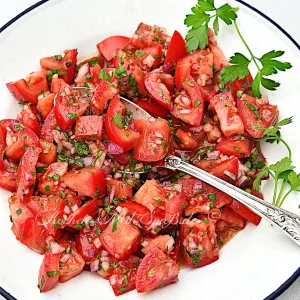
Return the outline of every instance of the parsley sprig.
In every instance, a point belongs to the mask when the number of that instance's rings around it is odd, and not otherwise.
[[[253,62],[256,67],[258,71],[254,79],[252,85],[252,89],[255,97],[261,97],[260,87],[262,86],[267,89],[273,91],[277,89],[281,84],[267,77],[278,73],[278,71],[285,71],[293,66],[288,62],[282,62],[275,58],[283,57],[284,51],[277,51],[273,50],[265,54],[260,57],[255,56],[242,35],[237,24],[236,20],[232,21],[240,38],[244,44],[250,54],[250,58],[240,53],[236,53],[231,57],[229,61],[232,65],[226,67],[222,69],[221,78],[223,82],[234,82],[237,78],[241,79],[249,75],[249,65]]]
[[[262,179],[265,175],[269,174],[274,180],[273,205],[281,207],[287,197],[293,192],[300,192],[300,173],[298,174],[294,171],[295,167],[292,163],[292,153],[291,149],[288,144],[281,136],[280,131],[281,127],[292,123],[292,118],[287,118],[280,121],[275,125],[268,128],[264,130],[264,134],[262,138],[264,140],[271,143],[278,142],[276,143],[282,142],[288,150],[288,156],[281,159],[280,161],[265,168],[258,174],[253,184],[253,189],[258,191]],[[290,188],[286,191],[287,184]]]
[[[190,53],[196,50],[200,47],[202,49],[208,46],[208,25],[211,20],[214,19],[213,24],[213,28],[216,35],[218,35],[219,31],[219,21],[220,19],[228,25],[231,25],[234,20],[236,20],[237,16],[236,12],[239,8],[234,8],[228,4],[226,4],[218,8],[216,8],[214,4],[214,0],[198,0],[198,4],[191,9],[193,14],[187,15],[184,22],[188,27],[192,27],[188,32],[185,38],[187,41],[187,49]],[[215,14],[211,15],[207,12],[213,13]]]

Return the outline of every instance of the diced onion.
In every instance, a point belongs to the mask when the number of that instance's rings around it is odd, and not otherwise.
[[[100,240],[98,237],[94,239],[93,243],[98,250],[101,246],[102,245]]]
[[[98,270],[99,266],[99,260],[97,259],[90,264],[90,268],[91,272],[96,272]]]
[[[101,267],[102,265],[103,270],[106,271],[109,269],[109,263],[105,261],[106,262],[102,262]]]

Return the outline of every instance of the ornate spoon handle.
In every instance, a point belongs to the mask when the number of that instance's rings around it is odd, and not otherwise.
[[[241,189],[217,177],[194,166],[183,161],[176,156],[168,155],[165,159],[165,167],[174,170],[178,170],[191,175],[215,187],[224,192],[248,207],[253,211],[278,228],[300,246],[300,216],[275,206],[265,201],[263,201],[257,197],[248,193]]]

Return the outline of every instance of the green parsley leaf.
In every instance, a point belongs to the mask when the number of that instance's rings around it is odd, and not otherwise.
[[[196,50],[200,47],[200,49],[204,49],[207,46],[208,42],[208,26],[209,25],[205,24],[200,27],[196,29],[190,29],[187,35],[186,36],[187,44],[186,42],[187,50],[190,52],[192,52]]]
[[[83,142],[75,142],[74,146],[76,151],[79,156],[86,156],[90,153],[90,149],[88,145],[89,144],[87,144]]]
[[[46,272],[48,278],[49,277],[53,277],[59,275],[59,271],[57,270],[50,272]]]
[[[116,112],[118,113],[111,119],[113,123],[114,122],[119,128],[123,128],[124,127],[123,118],[122,114],[120,112]]]
[[[106,81],[110,82],[112,78],[110,74],[106,73],[105,69],[102,69],[99,74],[99,78],[105,81]]]
[[[22,213],[22,208],[21,210],[20,208],[16,210],[16,214],[19,215]]]
[[[112,232],[115,232],[117,230],[118,222],[118,215],[115,215],[113,223]]]
[[[98,60],[94,59],[96,60],[89,60],[88,63],[91,67],[95,66],[96,64],[100,64]]]
[[[174,140],[176,143],[177,144],[182,144],[183,143],[179,137],[174,133],[173,136]]]
[[[122,67],[124,66],[120,65],[116,68],[115,72],[115,76],[118,78],[122,77],[127,76],[127,71]]]
[[[199,99],[197,99],[194,105],[195,109],[196,108],[200,105],[202,101]]]
[[[236,8],[231,7],[229,4],[226,4],[217,9],[216,13],[217,17],[218,17],[224,21],[227,25],[231,25],[233,21],[237,19]]]
[[[73,113],[68,113],[67,116],[68,119],[74,119],[78,118],[78,115]]]

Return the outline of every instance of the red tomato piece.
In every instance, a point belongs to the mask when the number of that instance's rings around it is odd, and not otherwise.
[[[0,125],[0,170],[4,168],[3,157],[3,151],[5,150],[6,146],[6,129],[3,128],[1,124]]]
[[[122,200],[132,200],[132,186],[130,185],[126,185],[126,183],[115,179],[109,179],[111,180],[106,180],[107,187],[109,192],[111,193],[113,190],[114,196]]]
[[[16,174],[13,172],[12,172],[5,170],[0,170],[0,187],[5,189],[11,192],[16,192],[17,188],[16,178],[17,178]]]
[[[241,203],[233,199],[231,203],[228,204],[228,208],[229,206],[232,210],[240,215],[250,222],[258,226],[262,218],[247,207]]]
[[[213,65],[216,71],[219,71],[225,67],[229,65],[229,61],[226,58],[222,51],[219,47],[216,42],[211,42],[210,40],[209,45],[209,49],[213,55]]]
[[[76,70],[77,56],[77,49],[71,49],[73,50],[68,50],[65,54],[62,60],[62,68],[67,74],[62,75],[61,77],[67,84],[71,84],[73,81],[75,74]]]
[[[68,225],[69,226],[76,229],[80,229],[79,230],[84,228],[84,225],[83,220],[86,215],[88,215],[92,217],[94,215],[98,208],[98,201],[97,199],[93,199],[93,200],[87,202],[77,210],[74,212],[69,216]]]
[[[244,136],[235,136],[237,137],[224,138],[226,137],[222,138],[221,139],[216,148],[218,150],[222,153],[228,155],[233,155],[239,158],[245,158],[250,156],[251,155],[251,151],[253,147],[253,141],[249,139]]]
[[[210,102],[212,108],[216,111],[218,118],[220,122],[220,126],[223,133],[226,137],[236,134],[244,134],[244,126],[243,122],[241,118],[238,114],[238,109],[234,105],[234,99],[230,91],[225,93],[217,94]]]
[[[151,239],[147,245],[148,246],[143,247],[142,252],[146,255],[153,247],[157,247],[165,253],[168,254],[172,249],[168,246],[170,241],[174,243],[175,243],[174,238],[169,235],[160,235],[152,239]]]
[[[107,61],[110,61],[113,57],[117,50],[122,49],[130,42],[130,38],[123,36],[112,36],[105,39],[96,45],[100,53],[104,56]]]
[[[40,138],[51,143],[55,140],[54,139],[52,132],[58,125],[58,123],[55,116],[55,110],[54,107],[46,118],[41,129],[41,131]]]
[[[55,162],[57,163],[52,163],[47,169],[45,173],[42,176],[39,181],[38,190],[41,193],[46,195],[50,195],[54,193],[54,192],[58,190],[59,185],[62,181],[61,177],[65,174],[67,173],[68,167],[68,163],[64,162]]]
[[[24,101],[30,103],[37,104],[38,100],[38,96],[42,93],[48,91],[48,85],[46,77],[44,73],[42,72],[35,72],[37,73],[32,73],[25,79],[27,80],[22,79],[12,82],[6,84],[9,90],[15,98],[19,101]]]
[[[137,91],[133,90],[135,96],[137,93],[142,96],[146,96],[147,94],[147,89],[146,89],[144,80],[145,78],[145,73],[139,66],[133,65],[129,68],[131,68],[132,75],[137,85]],[[133,89],[131,86],[131,90]]]
[[[55,116],[58,124],[64,131],[70,128],[76,121],[79,117],[83,115],[89,104],[85,102],[76,102],[72,95],[72,89],[69,85],[65,84],[60,87],[61,88],[56,98],[55,111]]]
[[[94,114],[101,115],[104,111],[109,100],[111,100],[115,97],[118,92],[118,90],[106,81],[102,80],[101,79],[98,85],[92,98],[91,103],[92,109]]]
[[[161,44],[156,43],[148,47],[141,49],[141,53],[139,55],[138,60],[143,70],[149,70],[157,68],[160,66],[163,60],[163,48]]]
[[[52,79],[51,86],[50,91],[51,89],[51,93],[55,94],[59,93],[60,89],[63,84],[65,84],[65,81],[63,79],[56,77]]]
[[[50,95],[46,96],[38,101],[37,108],[40,113],[44,121],[46,118],[50,113],[54,105],[54,102],[55,94],[48,94]]]
[[[125,201],[118,204],[118,206],[127,208],[127,214],[133,217],[143,225],[148,226],[151,224],[151,213],[149,209],[142,205],[136,202],[137,201],[133,201],[127,200],[129,201]]]
[[[100,116],[93,115],[91,116],[82,116],[76,121],[75,134],[75,138],[79,140],[85,139],[90,140],[101,140],[102,136],[103,118]]]
[[[109,277],[109,280],[115,295],[118,296],[126,293],[130,291],[135,289],[136,283],[136,276],[137,270],[136,272],[137,265],[129,261],[122,261],[117,265],[118,267],[117,268],[113,268],[113,275]]]
[[[169,126],[167,121],[162,119],[158,119],[153,122],[149,122],[148,120],[134,120],[135,128],[141,133],[141,137],[139,140],[137,146],[133,149],[134,155],[134,159],[141,161],[151,162],[158,161],[162,159],[166,156],[168,147],[170,142],[170,138],[171,134]]]
[[[190,220],[185,223],[180,225],[180,236],[181,244],[183,247],[182,251],[184,261],[187,266],[196,268],[205,266],[214,262],[219,259],[219,248],[217,247],[217,243],[215,231],[215,224],[206,217],[205,222],[195,219]]]
[[[136,193],[134,197],[134,201],[146,207],[151,211],[152,211],[156,208],[163,206],[166,198],[166,191],[153,179],[149,180],[147,180],[140,188]]]
[[[36,115],[37,112],[36,109],[34,109],[32,105],[25,105],[22,111],[18,114],[18,118],[24,125],[32,130],[32,131],[38,135],[40,135],[40,131],[41,131],[39,122]]]
[[[63,283],[75,277],[80,274],[84,267],[85,263],[85,262],[78,252],[76,251],[75,247],[74,247],[69,244],[68,246],[71,246],[69,253],[64,253],[61,260],[65,260],[62,258],[66,255],[70,255],[70,258],[69,258],[64,262],[60,264],[59,273],[60,273],[59,278],[59,283]]]
[[[107,111],[106,117],[104,123],[106,132],[110,140],[119,146],[125,151],[126,151],[136,146],[140,138],[140,134],[130,129],[128,125],[124,123],[125,107],[120,100],[118,95],[116,95],[111,102]]]
[[[127,152],[120,154],[114,154],[113,156],[116,161],[120,164],[125,165],[129,164],[129,153]]]
[[[185,41],[178,31],[176,30],[175,30],[172,37],[171,38],[166,55],[165,62],[164,60],[164,65],[171,64],[173,65],[175,63],[182,57],[186,54],[186,46]]]
[[[138,249],[140,242],[140,232],[137,227],[133,225],[128,223],[127,219],[121,216],[115,215],[110,222],[107,227],[100,235],[100,240],[104,248],[113,256],[117,259],[122,260],[126,259]]]
[[[61,180],[65,185],[72,189],[76,191],[81,195],[87,196],[92,198],[95,197],[99,197],[105,194],[106,187],[105,182],[105,174],[103,170],[100,170],[95,167],[90,168],[83,168],[78,171],[72,171],[63,176]],[[80,185],[77,183],[80,182]]]
[[[212,85],[204,85],[206,86],[201,86],[199,87],[201,91],[204,101],[209,102],[210,102],[211,99],[216,95],[216,91],[214,90],[214,86]]]
[[[155,26],[153,27],[149,25],[142,23],[140,23],[137,28],[132,38],[131,38],[130,42],[135,48],[139,49],[147,47],[152,45],[156,43],[164,44],[166,40],[167,36],[160,27]]]
[[[178,275],[180,271],[180,267],[161,250],[157,247],[153,247],[147,254],[143,259],[139,266],[137,271],[136,284],[136,288],[138,293],[147,292],[155,289],[178,281]]]
[[[231,227],[242,229],[244,228],[246,224],[245,223],[243,217],[238,214],[230,208],[226,206],[222,209],[220,219],[231,225]]]
[[[61,256],[61,253],[53,254],[52,255],[51,251],[47,251],[47,252],[44,257],[42,264],[39,271],[38,282],[38,287],[40,290],[40,292],[45,292],[50,290],[54,288],[56,285],[59,279],[59,264]]]
[[[190,215],[201,212],[205,213],[209,212],[212,208],[220,208],[232,201],[232,197],[217,189],[210,185],[200,181],[200,180],[193,178],[189,179],[182,179],[178,182],[182,184],[182,190],[187,199],[190,199],[188,204],[185,209],[185,214]]]
[[[180,193],[172,191],[167,191],[166,195],[165,208],[165,219],[171,224],[177,224],[181,218],[182,212],[186,205],[187,205],[186,198],[183,194],[184,193]]]
[[[183,61],[179,60],[176,66],[175,73],[175,82],[176,86],[178,89],[182,89],[183,87],[183,81],[184,83],[190,74],[190,70],[191,64],[190,62],[185,60]]]
[[[209,170],[210,173],[224,180],[235,183],[238,176],[238,174],[239,162],[237,157],[234,157],[234,158],[223,161],[215,166]]]
[[[177,96],[174,101],[174,105],[171,112],[175,117],[185,122],[194,126],[199,126],[202,120],[204,107],[204,101],[200,90],[198,85],[190,75],[189,75],[183,85],[186,94]]]
[[[186,132],[179,128],[176,132],[176,134],[179,139],[182,143],[180,145],[182,148],[187,149],[194,149],[198,147],[198,144],[196,140],[195,140],[190,132]]]
[[[51,235],[55,236],[56,232],[57,232],[58,228],[62,228],[64,226],[64,222],[63,217],[65,205],[65,202],[61,197],[51,195],[47,197],[33,196],[28,203],[28,207],[33,211],[36,216],[36,220],[38,221],[40,225],[44,226]]]
[[[276,120],[278,115],[278,111],[277,107],[269,104],[262,104],[261,99],[257,99],[253,97],[244,94],[241,98],[237,98],[237,104],[238,112],[244,124],[246,130],[252,137],[257,138],[261,138],[263,134],[265,128],[269,126]],[[256,129],[261,128],[263,129]]]
[[[165,85],[160,80],[158,81],[159,77],[158,79],[154,72],[154,77],[151,73],[148,75],[146,75],[145,81],[145,85],[148,91],[153,98],[162,106],[169,110],[173,109],[172,108],[172,97],[169,91]]]
[[[155,101],[151,99],[137,99],[133,101],[135,102],[134,103],[142,108],[146,111],[152,116],[156,118],[158,117],[165,118],[169,113],[169,111]]]
[[[238,79],[238,77],[234,82],[230,83],[229,84],[233,95],[236,100],[237,97],[237,93],[238,91],[242,91],[243,94],[248,94],[249,92],[252,93],[252,85],[253,79],[250,72],[249,71],[249,75],[242,79]]]
[[[40,144],[42,151],[42,152],[39,157],[39,159],[41,162],[46,164],[49,165],[55,162],[57,158],[56,146],[52,143],[42,140],[40,140]]]
[[[23,203],[27,202],[30,196],[32,195],[36,179],[36,166],[39,156],[41,152],[41,148],[37,147],[29,146],[25,152],[21,162],[18,168],[17,175],[17,183],[18,187],[17,190],[17,194],[20,198]]]

